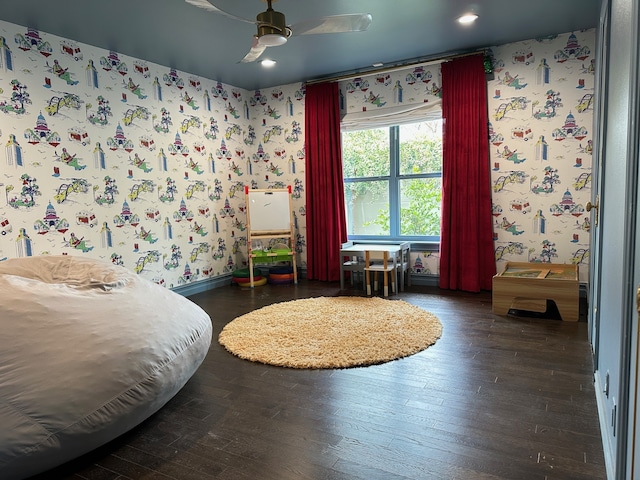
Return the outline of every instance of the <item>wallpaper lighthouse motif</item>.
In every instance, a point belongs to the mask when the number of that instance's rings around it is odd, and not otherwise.
[[[171,289],[216,277],[247,265],[246,237],[238,227],[245,220],[231,213],[244,211],[244,184],[260,189],[296,185],[304,192],[304,86],[295,84],[258,92],[248,91],[159,65],[42,32],[34,28],[0,21],[0,141],[4,147],[0,152],[0,187],[6,192],[0,204],[0,258],[49,254],[87,255],[113,262]],[[300,265],[305,265],[305,224],[299,222],[296,243]],[[297,210],[304,207],[303,193],[293,201]],[[297,159],[295,171],[291,169],[290,157]]]
[[[494,240],[498,271],[502,270],[505,262],[514,261],[579,264],[580,281],[588,280],[590,218],[584,207],[591,197],[591,171],[595,65],[594,55],[595,43],[594,30],[589,30],[500,46],[493,49],[495,79],[488,83],[488,92],[500,91],[500,95],[489,95],[489,108],[492,136],[490,140],[493,190]],[[526,210],[520,207],[525,204],[531,205]]]
[[[297,249],[301,268],[306,264],[304,84],[248,91],[156,64],[0,20],[0,145],[0,190],[0,259],[41,254],[85,255],[113,262],[172,289],[209,279],[246,266],[246,235],[243,230],[244,188],[281,188],[292,185]],[[496,78],[488,83],[492,187],[496,261],[499,266],[508,260],[579,263],[582,281],[586,278],[589,253],[589,219],[583,209],[590,196],[595,32],[590,30],[492,47]],[[357,77],[341,87],[343,106],[366,110],[394,108],[437,99],[441,89],[438,67],[411,67],[388,74]],[[438,275],[438,250],[413,251],[411,262],[415,275]]]
[[[488,161],[491,177],[494,250],[498,272],[508,261],[578,263],[581,281],[586,281],[588,277],[590,219],[584,208],[591,195],[591,169],[595,63],[593,55],[595,36],[594,29],[492,47],[490,53],[493,59],[494,78],[487,82],[490,157]],[[388,74],[365,76],[341,82],[341,108],[344,113],[379,112],[437,102],[441,87],[438,64],[421,67],[411,67]],[[436,248],[412,252],[411,266],[413,275],[438,276],[439,256]]]

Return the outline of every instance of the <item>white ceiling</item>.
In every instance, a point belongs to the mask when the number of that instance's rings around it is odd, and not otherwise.
[[[395,64],[441,56],[452,53],[596,27],[600,0],[456,0],[278,0],[272,7],[285,14],[288,25],[314,17],[353,13],[371,13],[373,21],[367,32],[293,36],[284,46],[268,48],[262,57],[276,60],[276,66],[268,71],[258,63],[238,64],[249,49],[256,26],[198,8],[180,0],[0,0],[0,19],[127,55],[235,86],[251,90],[321,78],[343,73],[371,71],[373,63]],[[267,7],[263,0],[210,0],[219,8],[235,15],[252,20]],[[473,26],[465,28],[455,23],[455,17],[472,9],[481,16]]]

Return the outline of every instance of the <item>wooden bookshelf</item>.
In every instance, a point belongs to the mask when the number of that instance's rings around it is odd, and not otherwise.
[[[579,321],[579,295],[578,266],[573,264],[558,264],[514,262],[508,262],[504,270],[493,277],[492,310],[494,314],[505,315],[512,309],[540,312],[546,311],[547,300],[554,301],[563,320],[568,321]]]

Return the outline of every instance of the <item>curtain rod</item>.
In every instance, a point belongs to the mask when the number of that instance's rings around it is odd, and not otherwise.
[[[306,81],[305,84],[314,84],[328,82],[333,82],[352,79],[362,76],[392,72],[415,66],[425,66],[440,63],[457,58],[469,56],[481,53],[486,54],[488,49],[481,49],[479,50],[453,53],[443,56],[423,57],[419,59],[407,60],[400,63],[397,62],[390,66],[370,69],[359,70],[327,77],[322,77]]]

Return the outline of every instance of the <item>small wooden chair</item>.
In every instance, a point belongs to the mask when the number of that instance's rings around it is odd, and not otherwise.
[[[364,289],[365,286],[364,283],[364,262],[362,257],[356,256],[351,256],[347,257],[342,257],[342,268],[343,272],[350,272],[350,277],[351,285],[354,286],[354,277],[359,276],[361,280]],[[342,244],[341,248],[345,248],[351,246],[353,246],[353,242],[350,241]]]
[[[409,242],[402,242],[400,245],[400,252],[399,256],[397,260],[397,266],[398,276],[400,280],[400,290],[404,292],[404,284],[411,286],[410,263],[410,249]]]
[[[364,266],[367,295],[372,295],[371,282],[371,275],[373,272],[374,278],[374,288],[377,284],[377,273],[381,271],[384,277],[383,282],[383,289],[384,297],[388,297],[389,293],[388,283],[390,278],[393,293],[397,293],[396,286],[396,273],[395,266],[387,251],[379,251],[367,250],[365,253],[365,266]],[[374,263],[373,260],[382,260],[382,263]]]

